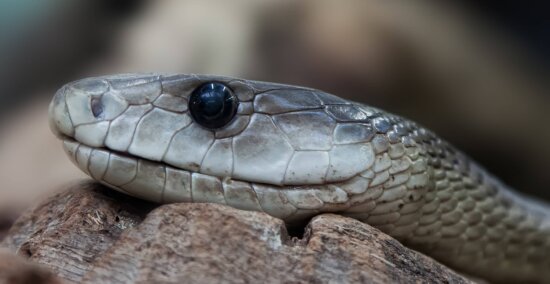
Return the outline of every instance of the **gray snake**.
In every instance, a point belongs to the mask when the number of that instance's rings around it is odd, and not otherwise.
[[[447,142],[414,122],[367,105],[346,100],[318,90],[302,87],[208,75],[126,74],[84,79],[67,84],[58,91],[50,105],[50,127],[63,141],[65,151],[77,167],[93,178],[111,188],[139,198],[161,203],[186,202],[209,202],[225,204],[239,209],[261,211],[291,223],[302,221],[324,212],[332,212],[354,218],[374,226],[409,246],[463,272],[498,282],[530,281],[550,283],[550,211],[547,205],[513,191]]]

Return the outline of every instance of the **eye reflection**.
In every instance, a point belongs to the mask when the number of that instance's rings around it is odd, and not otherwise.
[[[202,85],[193,91],[189,101],[189,106],[190,112],[195,121],[206,128],[215,129],[220,128],[228,124],[233,119],[236,114],[238,106],[238,98],[233,94],[232,90],[222,83],[214,82],[210,82]]]

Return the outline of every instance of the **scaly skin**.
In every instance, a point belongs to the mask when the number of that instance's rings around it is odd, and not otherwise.
[[[68,84],[58,91],[50,106],[50,121],[53,131],[63,139],[66,151],[75,164],[93,178],[110,187],[130,195],[156,202],[211,202],[225,204],[239,209],[262,211],[289,222],[298,222],[324,212],[334,212],[358,219],[378,228],[413,248],[425,253],[461,271],[497,282],[550,282],[550,212],[547,205],[515,193],[446,142],[415,123],[375,108],[342,99],[315,89],[215,76],[188,75],[130,74],[86,79]],[[188,112],[188,97],[202,82],[223,82],[233,90],[240,102],[236,117],[227,126],[214,131],[199,126]]]

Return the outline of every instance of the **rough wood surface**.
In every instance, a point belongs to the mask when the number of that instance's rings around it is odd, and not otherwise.
[[[262,213],[241,211],[225,206],[210,204],[177,204],[158,206],[121,195],[92,182],[84,182],[50,198],[26,213],[17,220],[0,245],[29,259],[48,267],[61,278],[72,282],[95,283],[184,282],[190,283],[307,282],[321,283],[330,282],[409,283],[469,283],[466,279],[428,257],[408,249],[392,238],[369,226],[352,219],[326,213],[313,219],[307,226],[303,238],[290,237],[282,221]]]

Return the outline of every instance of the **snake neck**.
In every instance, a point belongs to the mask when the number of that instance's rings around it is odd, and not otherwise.
[[[473,275],[480,275],[495,282],[521,282],[525,281],[542,282],[550,279],[550,261],[547,256],[550,252],[550,206],[541,201],[527,197],[511,189],[463,154],[455,150],[444,141],[438,141],[438,148],[447,149],[442,153],[437,154],[433,144],[425,145],[430,167],[430,182],[423,197],[424,203],[420,210],[414,231],[404,236],[395,236],[400,240],[412,247],[429,254],[435,258],[451,266]],[[387,233],[393,235],[390,229]]]

